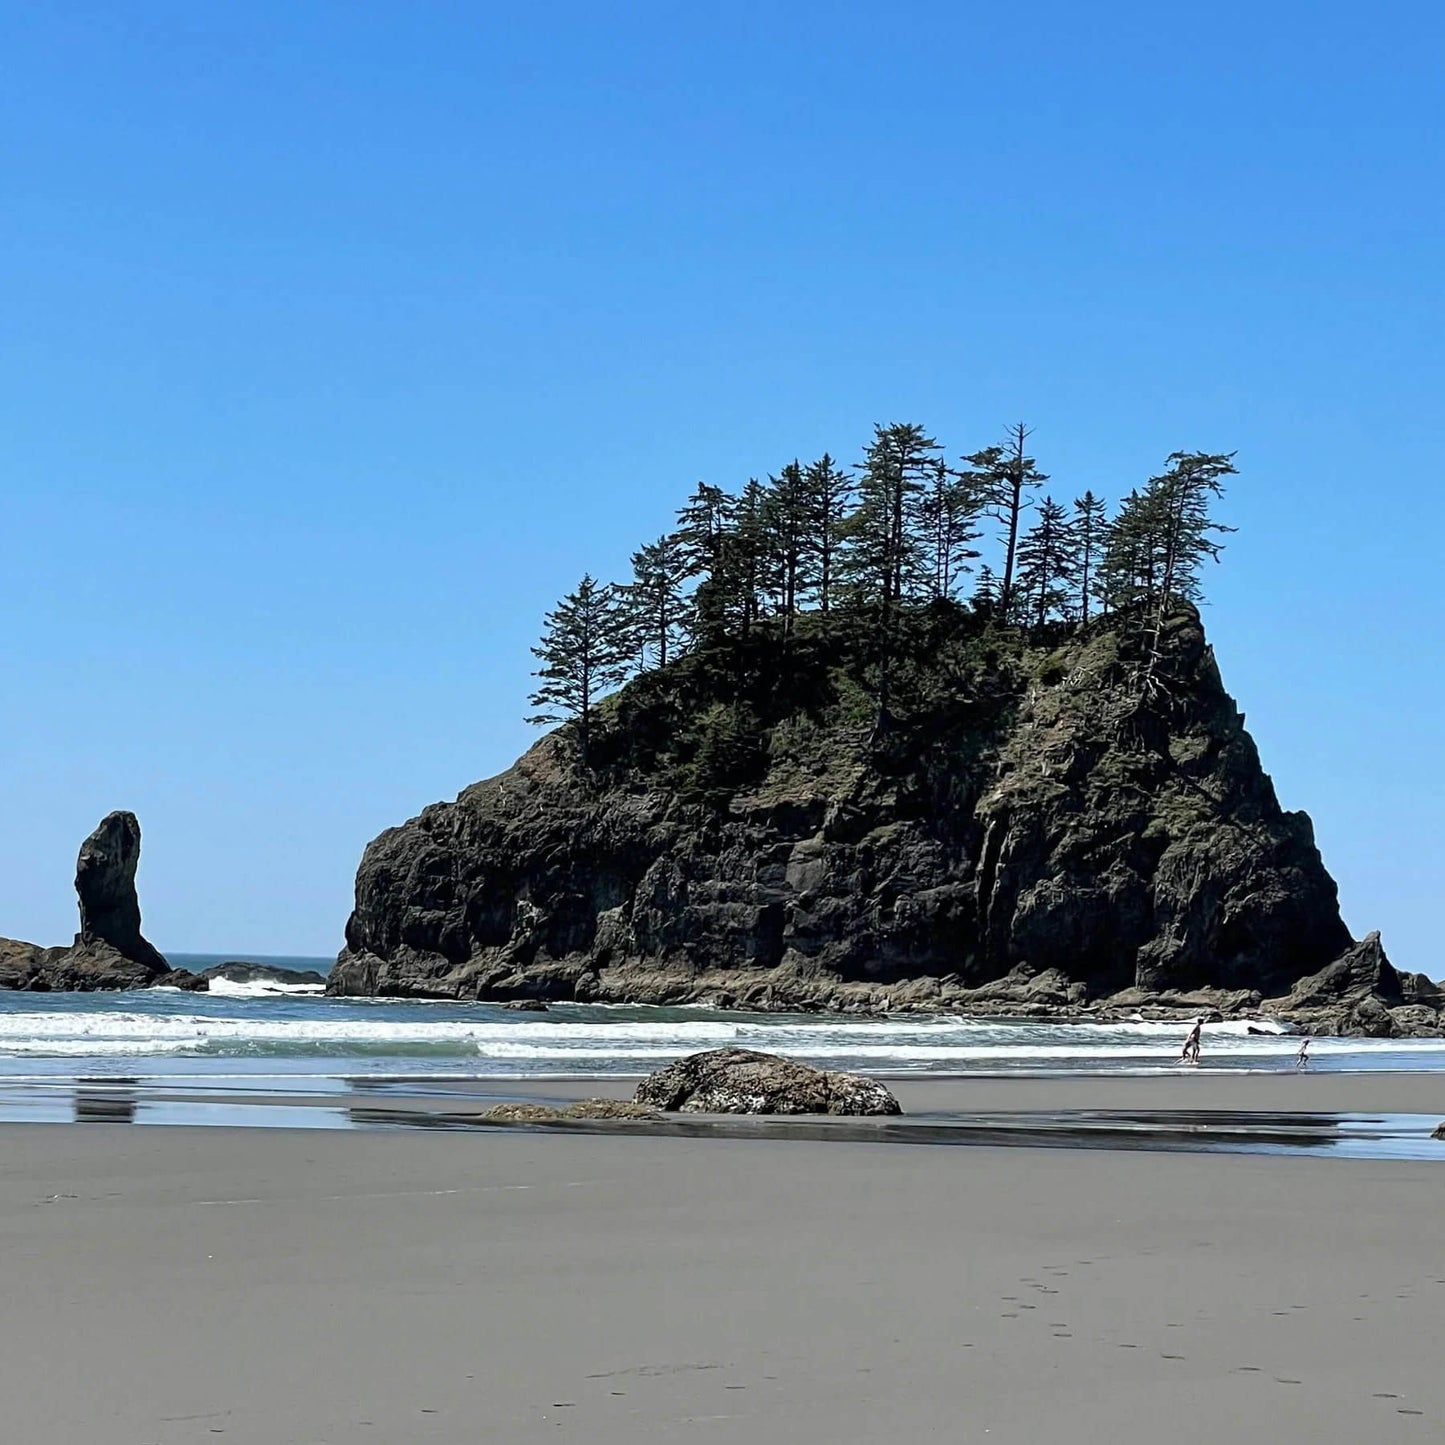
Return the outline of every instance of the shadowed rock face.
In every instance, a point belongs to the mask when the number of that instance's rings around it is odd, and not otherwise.
[[[79,905],[81,926],[75,945],[97,950],[107,945],[127,960],[161,974],[169,969],[165,959],[142,935],[140,910],[135,881],[140,855],[141,831],[134,813],[119,811],[109,814],[80,847],[75,884]]]
[[[726,687],[692,657],[630,685],[600,714],[593,776],[580,775],[567,729],[549,735],[506,772],[376,838],[362,857],[345,948],[327,983],[333,993],[863,1010],[937,1007],[1057,1017],[1108,1006],[1248,1011],[1327,967],[1353,946],[1306,814],[1282,810],[1235,704],[1225,691],[1196,613],[1183,611],[1166,630],[1151,692],[1140,688],[1140,659],[1110,626],[1025,645],[966,620],[920,643],[909,665],[926,676],[919,705],[880,743],[858,705],[857,669],[835,634],[795,641],[783,665],[813,688],[803,701],[758,689],[747,701],[759,724],[726,788],[702,799],[686,785],[702,766],[675,743],[730,704]],[[1321,980],[1321,1004],[1353,992],[1363,957]]]

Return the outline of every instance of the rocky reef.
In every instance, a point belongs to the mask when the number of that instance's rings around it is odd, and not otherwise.
[[[1438,1032],[1442,997],[1428,981],[1396,974],[1375,937],[1353,943],[1305,813],[1283,811],[1192,608],[1175,613],[1146,659],[1139,631],[1110,621],[1023,636],[963,607],[934,607],[909,620],[895,685],[897,713],[878,729],[867,693],[867,645],[841,621],[814,618],[787,639],[758,630],[745,666],[702,652],[634,680],[596,714],[589,768],[580,768],[569,728],[548,735],[509,769],[376,838],[362,857],[345,947],[327,985],[335,993],[502,1000],[539,999],[870,1011],[942,1008],[1037,1017],[1180,1012],[1290,1014],[1321,1032]]]
[[[144,938],[135,880],[141,849],[141,830],[133,812],[117,811],[108,815],[80,847],[75,880],[81,926],[71,946],[51,948],[0,938],[0,987],[37,991],[117,989],[151,986],[159,982],[175,982],[182,986],[202,986],[187,973],[172,971],[164,957]]]

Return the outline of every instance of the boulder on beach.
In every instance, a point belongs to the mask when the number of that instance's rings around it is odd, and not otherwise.
[[[847,1073],[821,1070],[798,1061],[748,1049],[728,1048],[687,1055],[651,1075],[636,1088],[635,1102],[669,1111],[746,1114],[896,1115],[902,1112],[894,1095],[878,1081]]]

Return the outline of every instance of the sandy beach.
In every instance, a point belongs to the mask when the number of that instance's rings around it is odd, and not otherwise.
[[[1437,1164],[1266,1157],[505,1133],[390,1133],[31,1125],[1,1129],[0,1217],[7,1281],[0,1303],[0,1374],[9,1440],[37,1445],[158,1445],[222,1439],[266,1445],[394,1441],[838,1441],[1141,1442],[1151,1440],[1436,1440],[1445,1416],[1445,1265],[1438,1257],[1441,1173]],[[1285,1080],[1260,1082],[1333,1108],[1335,1093],[1396,1089],[1396,1106],[1439,1094],[1438,1080]],[[1030,1109],[1043,1097],[1083,1108],[1075,1080],[988,1084]],[[1162,1081],[1169,1101],[1228,1085],[1202,1080]]]

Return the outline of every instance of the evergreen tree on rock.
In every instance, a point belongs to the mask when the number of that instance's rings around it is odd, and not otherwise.
[[[1098,572],[1108,533],[1107,505],[1087,489],[1074,503],[1074,516],[1071,523],[1078,577],[1078,615],[1083,624],[1089,623],[1090,603],[1098,592]]]
[[[633,633],[632,650],[643,667],[650,652],[658,667],[665,667],[682,640],[687,609],[684,587],[688,577],[688,562],[683,544],[677,533],[667,534],[633,554],[634,581],[625,588],[624,604]]]
[[[614,588],[599,584],[589,575],[546,616],[543,638],[532,650],[544,665],[533,674],[542,681],[529,700],[538,711],[526,719],[534,726],[576,722],[579,759],[585,769],[589,762],[592,716],[596,701],[624,681],[630,669],[630,640],[624,614]]]
[[[826,454],[808,466],[804,472],[805,503],[807,511],[810,585],[817,598],[819,610],[825,617],[830,613],[835,587],[840,536],[853,492],[853,480],[850,474],[836,465],[831,455]]]
[[[1022,421],[1010,428],[1005,445],[987,448],[966,458],[970,470],[967,474],[978,488],[991,515],[1000,527],[1000,544],[1004,551],[1004,571],[1000,588],[999,609],[1006,618],[1013,610],[1018,549],[1024,515],[1037,488],[1048,480],[1048,475],[1039,471],[1033,458],[1026,455],[1025,446],[1031,431]]]
[[[1024,624],[1042,627],[1053,615],[1067,616],[1073,599],[1077,568],[1074,537],[1065,509],[1048,496],[1039,504],[1037,519],[1017,548],[1016,611]]]
[[[927,553],[919,503],[936,473],[939,444],[917,424],[877,425],[861,466],[858,481],[858,506],[845,524],[845,570],[855,602],[873,613],[876,672],[877,728],[885,727],[889,719],[890,688],[896,647],[897,616],[905,598],[915,592],[928,576]]]

